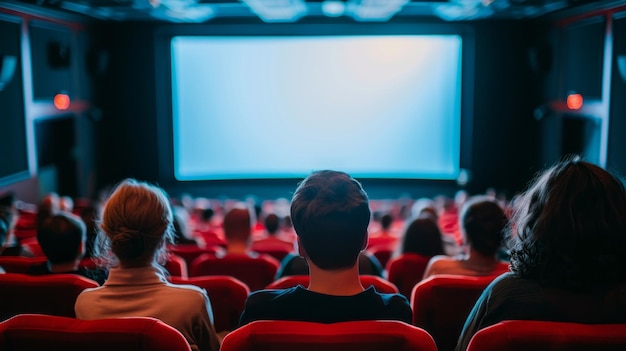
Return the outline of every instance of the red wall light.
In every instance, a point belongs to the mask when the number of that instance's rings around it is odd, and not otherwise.
[[[569,94],[567,98],[567,107],[572,110],[579,110],[583,105],[583,98],[581,94],[573,93],[574,94]]]
[[[69,107],[71,102],[70,99],[69,95],[64,93],[59,93],[54,96],[54,105],[57,109],[62,110],[67,110]]]

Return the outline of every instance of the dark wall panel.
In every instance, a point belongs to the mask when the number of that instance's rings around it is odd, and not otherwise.
[[[604,51],[604,42],[606,27],[606,22],[603,15],[594,17],[573,23],[564,28],[562,40],[563,66],[563,81],[561,94],[561,98],[565,98],[570,92],[576,92],[582,94],[585,99],[590,99],[599,100],[602,96],[602,86]]]
[[[70,96],[75,96],[75,85],[72,75],[73,67],[76,63],[71,52],[77,48],[73,45],[72,32],[70,28],[48,22],[38,21],[32,21],[29,26],[31,49],[33,80],[33,94],[34,100],[52,100],[55,94],[61,91],[66,91],[70,93]]]
[[[11,79],[6,82],[0,89],[0,184],[5,177],[28,172],[28,166],[24,105],[21,52],[21,20],[15,17],[0,15],[0,61],[0,69],[5,68],[9,65],[9,61],[14,61],[15,65]]]

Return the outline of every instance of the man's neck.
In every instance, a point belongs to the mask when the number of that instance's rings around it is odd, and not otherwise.
[[[317,267],[311,262],[309,260],[310,278],[308,290],[323,294],[341,296],[351,296],[362,292],[364,289],[360,281],[358,268],[358,264],[356,264],[351,268],[339,270],[324,270]]]

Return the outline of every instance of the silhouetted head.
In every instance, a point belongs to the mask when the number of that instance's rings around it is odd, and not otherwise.
[[[102,217],[101,228],[109,239],[111,249],[122,265],[126,267],[138,267],[151,265],[158,256],[157,254],[166,242],[171,242],[173,238],[173,214],[166,194],[162,188],[132,179],[127,179],[120,183],[115,189],[106,203]]]
[[[479,253],[485,256],[494,256],[501,247],[504,235],[504,230],[507,223],[507,219],[505,213],[493,199],[485,196],[471,198],[465,202],[462,208],[459,219],[461,232],[466,243]]]
[[[387,230],[389,230],[390,229],[393,222],[393,217],[391,214],[387,213],[381,217],[381,225],[382,229]]]
[[[86,231],[86,226],[80,217],[74,215],[66,212],[60,212],[45,219],[37,231],[37,240],[42,250],[50,263],[55,264],[73,263],[82,258],[85,251]]]
[[[320,269],[329,270],[343,269],[352,267],[357,261],[360,251],[366,247],[370,212],[368,198],[360,183],[345,173],[335,171],[325,170],[314,172],[302,181],[297,188],[292,199],[291,208],[292,223],[308,259]]]
[[[626,281],[626,201],[626,195],[622,181],[599,167],[576,158],[561,162],[542,173],[526,193],[517,200],[511,224],[513,243],[511,250],[511,270],[519,276],[536,280],[545,285],[581,291],[599,290],[612,287]]]
[[[224,234],[228,243],[238,242],[247,244],[251,238],[252,224],[251,214],[249,208],[242,204],[235,207],[228,211],[228,213],[224,216],[223,223]]]
[[[434,219],[429,216],[424,215],[410,221],[408,225],[405,228],[400,245],[400,254],[413,253],[428,257],[445,254],[444,250],[441,231]]]
[[[268,234],[272,235],[276,234],[280,226],[280,218],[275,214],[271,213],[266,216],[265,215],[264,224],[265,228]]]

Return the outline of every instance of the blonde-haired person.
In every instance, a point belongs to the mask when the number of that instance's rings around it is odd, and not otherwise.
[[[87,320],[137,316],[154,317],[179,330],[187,339],[193,350],[204,351],[215,351],[219,349],[219,342],[213,324],[213,317],[210,302],[205,290],[189,285],[175,285],[168,283],[158,262],[165,245],[173,237],[173,214],[166,194],[161,188],[129,178],[117,186],[105,205],[100,225],[108,247],[114,256],[108,279],[102,287],[86,290],[80,294],[75,305],[76,318]]]

